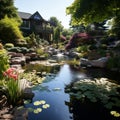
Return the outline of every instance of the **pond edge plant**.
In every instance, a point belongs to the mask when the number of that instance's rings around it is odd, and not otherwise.
[[[21,100],[22,96],[22,92],[19,87],[19,83],[18,74],[17,70],[14,68],[8,68],[7,70],[3,72],[4,77],[4,81],[3,86],[4,86],[6,90],[7,100],[8,98],[8,103],[14,105],[12,106],[19,104],[17,103]]]

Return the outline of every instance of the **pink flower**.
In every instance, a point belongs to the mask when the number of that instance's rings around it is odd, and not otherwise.
[[[17,80],[18,76],[17,74],[8,74],[10,75],[7,77],[12,78],[16,80]]]
[[[7,69],[4,73],[3,71],[3,75],[9,78],[13,78],[15,80],[19,79],[18,78],[18,74],[15,68],[11,68]]]

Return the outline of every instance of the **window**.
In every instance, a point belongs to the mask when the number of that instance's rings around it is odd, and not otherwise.
[[[36,20],[40,20],[40,17],[37,15],[35,15],[34,18]]]
[[[26,20],[25,21],[24,19],[21,27],[23,28],[30,29],[30,21]]]

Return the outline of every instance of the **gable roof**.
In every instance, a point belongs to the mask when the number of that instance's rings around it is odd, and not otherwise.
[[[51,23],[44,19],[43,18],[37,10],[34,14],[32,14],[24,12],[18,12],[18,16],[19,14],[20,18],[25,19],[32,19],[36,20],[43,21],[48,24],[49,23]]]
[[[20,18],[25,19],[29,19],[32,15],[33,14],[22,12],[18,12],[18,16],[19,14]]]
[[[40,15],[38,11],[37,11],[29,18],[39,20],[44,20],[41,15]]]

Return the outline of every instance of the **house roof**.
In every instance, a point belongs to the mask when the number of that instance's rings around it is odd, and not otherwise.
[[[32,15],[33,14],[22,12],[18,12],[18,15],[23,19],[29,19]]]
[[[38,11],[36,11],[33,15],[32,14],[30,18],[33,19],[40,20],[44,20],[41,15],[40,15]]]
[[[32,14],[24,12],[18,12],[18,15],[23,19],[32,19],[48,22],[44,19],[43,18],[39,13],[37,10],[34,14]]]
[[[51,23],[44,19],[43,18],[37,10],[34,14],[32,14],[24,12],[18,12],[18,16],[19,14],[20,18],[25,19],[31,19],[43,21],[46,23]]]

